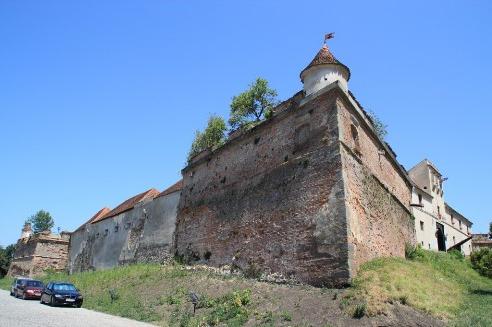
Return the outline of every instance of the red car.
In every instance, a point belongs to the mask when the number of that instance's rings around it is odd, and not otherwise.
[[[42,282],[37,280],[23,279],[16,285],[14,293],[15,297],[23,297],[21,298],[25,300],[28,299],[40,299],[44,286]]]

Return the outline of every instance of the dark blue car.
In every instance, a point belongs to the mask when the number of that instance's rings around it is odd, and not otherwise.
[[[68,305],[75,306],[79,308],[82,306],[83,301],[83,297],[73,284],[68,283],[64,282],[50,282],[44,289],[41,295],[40,301],[42,304],[46,303],[51,306],[62,305]]]

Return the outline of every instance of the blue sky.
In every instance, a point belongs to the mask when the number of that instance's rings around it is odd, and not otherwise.
[[[25,219],[39,209],[50,211],[60,229],[73,230],[104,206],[113,207],[129,197],[153,187],[161,190],[178,180],[195,130],[203,128],[210,113],[227,116],[231,97],[245,89],[258,75],[267,78],[283,100],[301,89],[299,74],[320,48],[324,32],[336,32],[336,38],[330,42],[331,51],[352,70],[350,88],[365,108],[372,110],[389,126],[388,140],[407,169],[425,157],[434,162],[449,179],[445,185],[445,198],[453,206],[475,222],[474,231],[485,232],[492,215],[490,207],[492,180],[491,173],[492,151],[490,95],[492,91],[491,1],[413,1],[400,5],[393,1],[281,1],[220,1],[5,1],[0,2],[0,246],[15,242]]]

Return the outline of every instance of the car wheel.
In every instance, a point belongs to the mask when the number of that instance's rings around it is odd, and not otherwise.
[[[25,293],[23,293],[22,298],[24,300],[26,300],[27,299]]]
[[[50,296],[49,306],[50,304],[50,306],[54,306],[54,301],[53,296]]]
[[[43,297],[42,295],[40,298],[40,304],[44,304]]]
[[[13,296],[14,294],[11,290],[10,292],[10,296]]]
[[[78,308],[81,308],[82,307],[82,303],[78,303],[80,304],[76,304],[77,309]]]

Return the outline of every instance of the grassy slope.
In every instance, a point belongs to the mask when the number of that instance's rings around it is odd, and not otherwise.
[[[357,307],[370,315],[387,312],[389,303],[400,302],[449,321],[451,325],[468,326],[492,326],[492,280],[479,276],[465,261],[454,259],[449,255],[424,252],[423,256],[412,261],[396,258],[377,259],[363,266],[352,288],[345,290],[319,289],[307,286],[275,285],[237,277],[225,277],[200,269],[191,270],[181,266],[134,265],[103,271],[82,273],[69,276],[62,274],[47,274],[42,280],[70,280],[85,294],[84,307],[134,319],[153,322],[164,326],[171,325],[194,326],[208,324],[222,324],[230,326],[250,325],[321,326],[341,322],[350,324],[340,307],[352,314]],[[191,315],[192,306],[188,299],[190,290],[201,295],[196,317]],[[10,279],[2,279],[0,283],[0,288],[8,289]],[[111,302],[111,292],[114,298]]]
[[[358,277],[354,281],[353,287],[349,291],[346,299],[349,307],[353,307],[358,303],[367,303],[367,312],[371,315],[385,312],[388,303],[397,302],[408,305],[450,322],[450,325],[467,326],[492,326],[492,279],[480,276],[477,272],[472,269],[467,261],[445,253],[438,253],[421,250],[419,257],[412,260],[407,260],[399,258],[388,258],[378,259],[367,263],[360,269]]]

